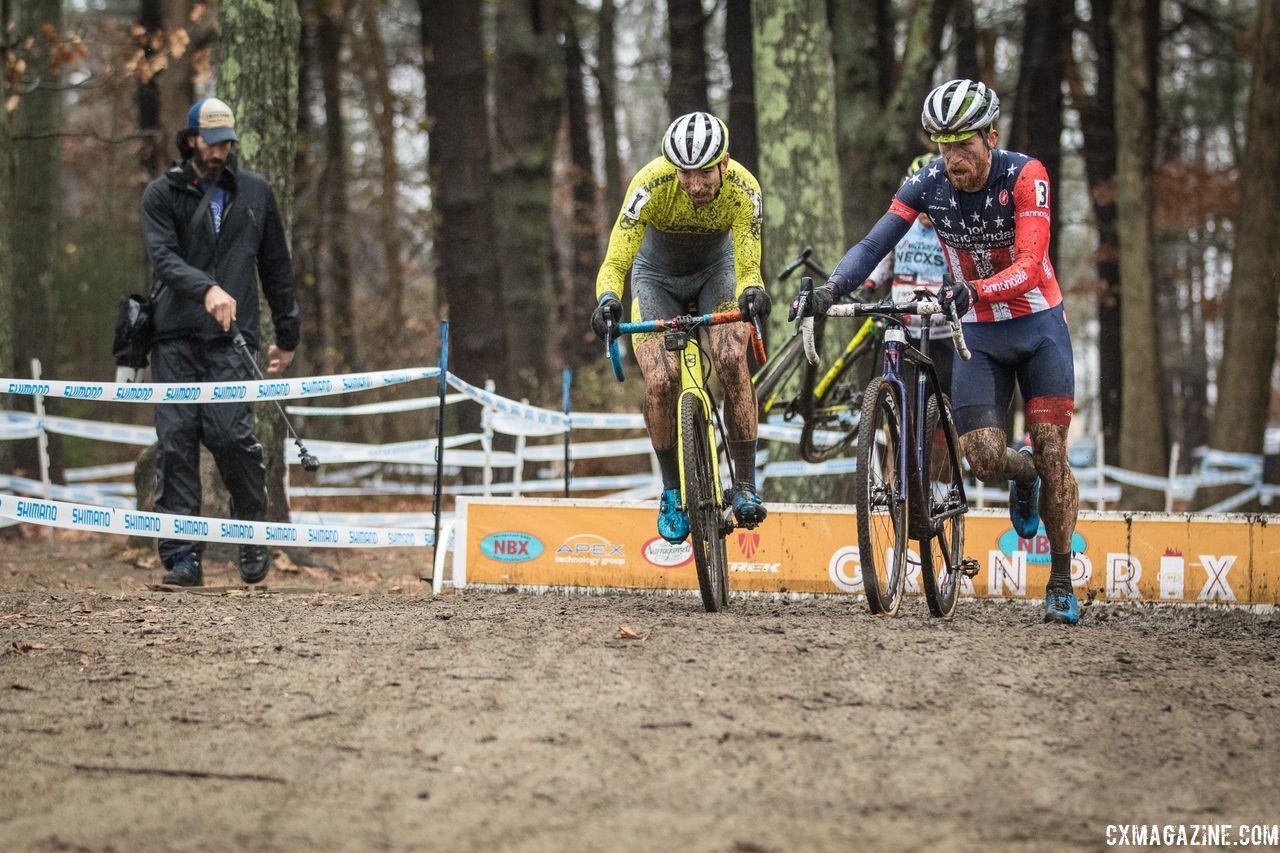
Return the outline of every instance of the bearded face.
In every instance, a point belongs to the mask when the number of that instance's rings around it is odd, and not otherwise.
[[[991,149],[998,138],[996,131],[992,130],[985,133],[981,131],[962,141],[951,143],[939,143],[939,148],[948,176],[955,187],[961,191],[972,192],[980,190],[986,183],[991,161]]]

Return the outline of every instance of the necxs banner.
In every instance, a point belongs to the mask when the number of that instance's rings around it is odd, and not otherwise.
[[[698,584],[689,544],[669,545],[655,533],[656,505],[602,501],[460,498],[455,584],[657,589],[694,589]],[[1092,590],[1100,600],[1236,604],[1280,604],[1280,533],[1273,517],[1134,514],[1082,512],[1074,539],[1073,581],[1081,598]],[[727,540],[731,589],[743,591],[858,594],[863,592],[853,507],[771,504],[768,520],[754,531],[736,530]],[[1043,532],[1031,541],[1018,538],[1003,510],[972,510],[966,517],[966,554],[979,560],[980,572],[963,586],[964,595],[988,598],[1042,598],[1049,570],[1049,544]],[[910,593],[921,593],[918,553],[910,551],[907,585]]]

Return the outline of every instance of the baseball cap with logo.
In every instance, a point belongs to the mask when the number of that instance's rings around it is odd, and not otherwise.
[[[215,97],[197,101],[188,112],[188,128],[199,130],[201,136],[206,143],[212,145],[227,141],[238,141],[234,130],[235,120],[232,112],[228,105]]]

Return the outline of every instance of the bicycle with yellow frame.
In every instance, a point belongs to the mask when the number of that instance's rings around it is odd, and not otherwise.
[[[728,563],[724,540],[736,527],[722,479],[717,436],[725,433],[720,413],[707,385],[710,365],[698,333],[699,328],[737,322],[748,322],[738,310],[708,314],[679,316],[674,318],[616,324],[610,322],[606,340],[606,347],[617,381],[624,380],[618,337],[631,334],[663,333],[665,350],[679,352],[680,393],[678,397],[676,427],[680,482],[681,504],[689,519],[690,537],[700,590],[705,609],[709,612],[719,611],[728,604]],[[759,362],[766,361],[760,322],[756,319],[752,343],[753,352]],[[728,460],[729,477],[732,481],[732,460]]]
[[[774,409],[783,407],[784,418],[789,421],[799,415],[803,422],[799,446],[800,457],[810,462],[822,462],[851,447],[857,437],[863,386],[877,363],[885,324],[879,317],[868,317],[855,328],[839,355],[821,375],[805,359],[800,335],[796,334],[754,373],[752,379],[763,419]],[[815,258],[811,247],[806,247],[777,277],[780,282],[802,267],[810,274],[823,280],[828,277]],[[785,398],[789,382],[802,366],[800,389],[793,398]],[[824,320],[820,317],[814,328],[816,345],[820,350]]]

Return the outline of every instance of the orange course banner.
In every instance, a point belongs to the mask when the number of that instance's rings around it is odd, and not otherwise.
[[[459,498],[455,586],[474,585],[656,589],[694,589],[698,585],[689,544],[667,544],[655,533],[656,503],[581,500]],[[1274,605],[1280,603],[1280,527],[1275,516],[1116,513],[1082,512],[1073,541],[1073,581],[1080,595],[1092,590],[1101,600]],[[854,508],[829,505],[774,504],[765,523],[753,531],[735,530],[726,541],[732,591],[838,594],[862,594]],[[973,510],[966,516],[965,553],[979,560],[979,575],[964,582],[963,595],[987,598],[1040,598],[1049,572],[1049,547],[1045,535],[1024,541],[1015,534],[1003,509]],[[913,541],[907,583],[909,593],[921,592],[919,561]]]

